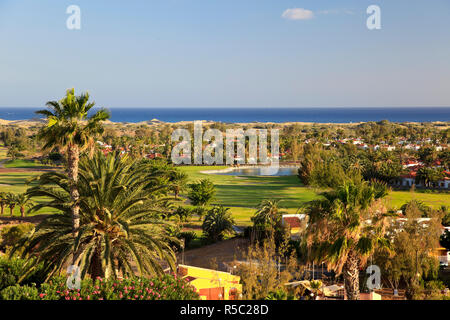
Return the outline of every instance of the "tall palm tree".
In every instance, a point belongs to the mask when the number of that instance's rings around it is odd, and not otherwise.
[[[24,255],[32,255],[37,258],[31,261],[33,267],[42,261],[50,267],[49,277],[62,270],[73,255],[73,265],[79,265],[83,279],[87,274],[94,278],[98,277],[115,278],[119,275],[134,275],[133,262],[140,275],[151,275],[163,273],[162,261],[171,268],[175,267],[176,257],[171,245],[179,240],[170,237],[167,229],[170,224],[158,218],[162,212],[167,212],[168,200],[158,191],[166,186],[153,184],[160,178],[152,172],[149,163],[136,163],[127,156],[120,157],[120,153],[109,154],[106,158],[101,152],[97,152],[92,159],[86,155],[81,158],[77,187],[80,193],[79,201],[81,221],[79,233],[75,239],[71,236],[71,203],[70,178],[67,174],[55,172],[44,173],[38,180],[38,185],[28,189],[29,196],[48,197],[50,201],[34,206],[32,212],[47,206],[61,211],[63,213],[50,216],[37,226],[34,234],[17,245],[17,249],[25,246]]]
[[[322,193],[323,199],[310,202],[306,210],[309,216],[309,223],[307,229],[306,243],[310,259],[319,263],[326,262],[328,267],[335,270],[337,274],[343,273],[347,298],[351,300],[359,300],[359,268],[374,251],[378,247],[389,247],[389,242],[384,236],[387,213],[382,200],[387,194],[386,185],[374,182],[370,183],[363,181],[358,183],[348,182],[332,191]]]
[[[19,208],[21,213],[21,217],[24,218],[25,216],[25,209],[34,206],[34,204],[26,193],[23,193],[16,196],[16,204]]]
[[[46,104],[48,109],[35,112],[47,118],[47,125],[41,129],[38,137],[44,141],[44,149],[52,149],[56,147],[66,150],[67,158],[67,171],[70,187],[73,236],[76,237],[78,233],[80,222],[79,207],[79,191],[77,190],[78,168],[80,152],[90,146],[93,146],[95,137],[103,132],[102,121],[107,120],[110,116],[109,112],[102,108],[90,117],[88,113],[95,106],[95,102],[89,102],[89,95],[87,92],[77,96],[75,94],[75,89],[68,89],[65,97],[59,101],[50,101]]]
[[[0,215],[3,215],[4,213],[4,209],[7,204],[7,193],[5,192],[0,192]]]

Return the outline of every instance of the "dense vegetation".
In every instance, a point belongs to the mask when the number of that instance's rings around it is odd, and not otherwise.
[[[439,246],[449,247],[449,232],[441,234],[441,227],[450,225],[450,196],[441,183],[450,169],[450,154],[448,147],[449,124],[398,124],[385,121],[349,125],[247,124],[243,129],[280,128],[281,161],[296,162],[299,177],[241,177],[204,175],[205,167],[178,167],[171,164],[171,133],[178,128],[193,130],[192,124],[114,124],[105,122],[109,115],[105,109],[96,110],[87,93],[76,96],[72,88],[61,101],[48,102],[48,109],[39,112],[46,118],[46,125],[38,124],[25,128],[11,125],[0,128],[0,158],[10,160],[2,164],[9,169],[31,169],[25,172],[0,173],[0,215],[23,220],[30,216],[48,213],[37,225],[24,223],[1,229],[0,250],[7,254],[0,260],[0,297],[4,299],[195,299],[199,296],[182,280],[167,274],[167,270],[176,271],[176,254],[183,250],[225,240],[235,236],[236,230],[245,230],[241,234],[253,241],[243,255],[249,261],[237,270],[244,286],[243,297],[251,299],[293,299],[306,293],[288,290],[284,284],[292,280],[307,279],[309,264],[323,264],[334,273],[334,280],[345,282],[347,298],[358,299],[361,291],[366,289],[360,271],[371,261],[382,267],[383,284],[394,289],[404,288],[409,299],[445,298],[441,291],[448,283],[434,253]],[[292,240],[281,218],[287,212],[307,215],[308,223],[299,240]],[[75,265],[81,268],[82,287],[80,291],[65,289],[67,265]],[[236,124],[210,123],[204,126],[222,130],[236,128]],[[311,293],[318,294],[323,282],[310,281]],[[403,178],[413,175],[414,185],[403,185]]]

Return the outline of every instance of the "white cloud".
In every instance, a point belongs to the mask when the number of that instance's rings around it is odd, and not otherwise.
[[[309,20],[314,18],[314,14],[313,11],[301,8],[291,8],[293,9],[288,9],[283,12],[282,16],[284,19],[293,20]]]

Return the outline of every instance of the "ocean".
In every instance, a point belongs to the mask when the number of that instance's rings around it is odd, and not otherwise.
[[[450,107],[436,107],[368,108],[126,108],[111,108],[111,122],[128,122],[133,123],[155,119],[167,122],[189,121],[196,120],[207,120],[231,123],[272,122],[305,122],[328,123],[345,123],[375,121],[388,120],[392,122],[417,122],[450,121]],[[9,120],[22,120],[38,118],[34,111],[42,108],[14,108],[0,107],[0,119]]]

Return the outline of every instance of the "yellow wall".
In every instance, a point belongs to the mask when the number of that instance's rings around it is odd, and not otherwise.
[[[178,266],[180,275],[184,278],[189,277],[196,278],[189,283],[192,285],[198,290],[203,289],[224,287],[224,295],[223,299],[228,301],[230,290],[234,288],[237,290],[238,294],[242,292],[242,285],[238,283],[240,282],[240,277],[224,272],[208,269],[202,268],[183,265]]]

